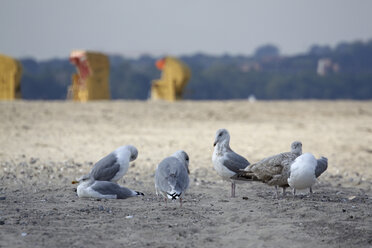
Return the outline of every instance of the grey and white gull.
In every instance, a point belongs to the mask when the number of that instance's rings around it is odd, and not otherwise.
[[[313,193],[312,187],[315,183],[317,178],[325,171],[327,170],[328,164],[328,159],[324,157],[319,158],[321,159],[316,159],[313,154],[309,153],[305,153],[300,156],[296,158],[290,167],[290,175],[287,181],[289,185],[293,190],[293,196],[295,196],[297,190],[309,188],[311,197]]]
[[[77,188],[77,195],[81,198],[92,198],[115,199],[125,199],[131,197],[137,196],[144,195],[143,193],[126,188],[121,186],[116,183],[107,181],[97,181],[92,178],[83,178]]]
[[[242,170],[246,168],[250,164],[247,159],[236,153],[230,148],[230,135],[227,129],[218,129],[215,136],[214,146],[214,150],[212,158],[213,166],[217,173],[221,176],[223,180],[231,182],[231,197],[235,197],[236,182],[233,177]]]
[[[77,180],[72,183],[77,183],[84,180],[91,178],[96,181],[107,181],[116,182],[122,178],[127,172],[129,167],[129,163],[133,161],[137,158],[138,154],[138,150],[134,146],[130,145],[125,145],[127,146],[122,146],[117,149],[101,159],[94,165],[89,174],[84,175]]]
[[[182,200],[185,193],[189,185],[189,157],[187,153],[181,150],[179,150],[169,157],[162,160],[158,165],[155,172],[155,189],[157,195],[162,195],[165,201],[165,204],[167,204],[167,199],[175,200],[179,199],[180,203],[180,207],[182,207]]]
[[[285,196],[285,189],[289,186],[287,180],[289,176],[290,172],[290,165],[296,158],[302,154],[302,142],[296,141],[291,144],[291,151],[282,153],[265,158],[258,162],[248,166],[242,171],[238,172],[234,178],[238,180],[246,180],[261,181],[271,186],[275,186],[277,198],[279,195],[277,188],[278,186],[283,188],[283,196]]]

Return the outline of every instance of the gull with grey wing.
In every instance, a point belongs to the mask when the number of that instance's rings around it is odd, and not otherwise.
[[[168,199],[174,200],[179,199],[180,203],[180,207],[182,207],[182,200],[185,193],[189,185],[189,157],[187,153],[181,150],[176,152],[171,156],[166,158],[159,163],[155,172],[155,184],[156,194],[159,195],[159,194],[163,196],[166,204]]]
[[[116,183],[111,182],[107,181],[96,181],[91,178],[83,178],[77,188],[77,195],[81,198],[92,198],[115,199],[125,199],[130,197],[144,195],[143,193],[126,188],[121,186]]]
[[[305,153],[295,159],[295,161],[291,164],[290,171],[290,175],[287,181],[289,185],[293,190],[293,196],[295,196],[297,190],[309,188],[310,193],[311,197],[313,193],[312,187],[315,183],[317,178],[325,171],[327,170],[328,164],[328,159],[324,157],[317,159],[310,153]]]
[[[77,182],[75,181],[72,183],[76,183],[86,179],[92,178],[93,180],[100,181],[107,181],[116,182],[122,178],[128,170],[130,162],[135,160],[138,155],[138,150],[134,146],[130,145],[125,145],[127,146],[122,146],[118,148],[97,162],[92,169],[88,175],[84,175],[77,180]]]
[[[231,197],[235,197],[235,193],[236,185],[235,179],[233,177],[241,170],[245,168],[250,164],[247,159],[236,153],[230,148],[230,136],[229,132],[225,129],[218,129],[215,136],[214,146],[214,150],[212,158],[213,166],[217,173],[221,176],[223,180],[230,181],[231,183]]]

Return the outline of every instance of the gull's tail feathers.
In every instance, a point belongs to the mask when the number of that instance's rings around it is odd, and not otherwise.
[[[172,192],[167,192],[167,198],[173,200],[179,199],[181,197],[182,193],[183,192],[177,192],[174,190],[170,191]]]
[[[135,192],[137,196],[141,196],[139,195],[144,196],[144,193],[136,191]]]
[[[230,178],[234,180],[249,181],[261,181],[253,172],[247,171],[241,171],[235,174],[235,175]]]

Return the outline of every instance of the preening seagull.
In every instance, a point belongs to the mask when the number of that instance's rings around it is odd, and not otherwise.
[[[115,183],[107,181],[96,181],[91,178],[83,178],[77,188],[77,193],[79,197],[84,198],[89,198],[89,197],[93,198],[116,199],[124,199],[135,196],[144,195],[143,193],[132,190],[121,186]]]
[[[164,198],[166,205],[168,199],[174,200],[179,199],[181,208],[182,206],[182,199],[189,185],[189,157],[186,152],[181,150],[176,152],[172,155],[166,158],[159,163],[155,172],[155,187],[157,195],[161,194]]]
[[[290,167],[290,175],[288,179],[288,184],[293,190],[293,196],[295,196],[297,190],[309,188],[311,196],[312,194],[312,187],[316,181],[316,178],[320,176],[328,167],[328,158],[322,157],[318,160],[310,153],[305,153],[298,157],[297,157]]]
[[[214,146],[214,150],[212,160],[214,168],[217,172],[222,178],[224,180],[231,182],[231,197],[235,197],[235,192],[236,184],[234,178],[231,178],[234,176],[241,170],[245,169],[249,164],[248,160],[236,153],[231,149],[229,144],[230,138],[229,132],[225,129],[218,129],[215,136]]]
[[[238,172],[234,178],[238,180],[248,180],[261,181],[271,186],[275,186],[276,190],[277,198],[279,195],[277,188],[278,186],[283,188],[283,195],[285,195],[285,190],[288,185],[287,179],[288,179],[290,171],[290,165],[296,158],[302,154],[302,142],[296,141],[291,144],[291,151],[283,153],[268,157],[258,162],[247,167],[242,171]]]
[[[127,146],[122,146],[118,148],[114,151],[104,157],[95,164],[90,173],[79,178],[78,181],[82,181],[82,180],[91,178],[97,181],[107,181],[116,182],[124,176],[127,171],[129,167],[129,162],[133,161],[137,158],[138,154],[138,150],[134,146],[130,145],[125,145]]]

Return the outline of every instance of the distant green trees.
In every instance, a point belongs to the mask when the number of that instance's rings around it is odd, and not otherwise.
[[[279,49],[272,45],[266,45],[258,48],[253,57],[243,56],[210,56],[202,54],[180,57],[192,69],[192,76],[185,93],[185,99],[246,99],[250,94],[254,95],[259,99],[372,99],[372,41],[365,42],[341,43],[334,48],[327,46],[312,46],[307,53],[289,57],[280,56]],[[71,76],[75,71],[75,67],[66,60],[53,60],[38,62],[31,59],[21,59],[24,71],[21,83],[23,97],[27,99],[66,99],[67,88],[71,83]],[[152,79],[160,78],[160,73],[154,65],[157,58],[149,56],[143,56],[137,59],[129,59],[119,56],[110,56],[110,84],[112,99],[148,99]],[[337,65],[337,70],[331,71],[323,76],[317,74],[318,61],[323,58],[327,58]]]
[[[204,68],[188,57],[193,70],[193,76],[187,89],[192,93],[186,97],[193,99],[243,99],[252,94],[259,99],[372,99],[372,41],[365,43],[361,42],[347,43],[341,43],[333,49],[327,46],[312,46],[308,53],[290,57],[275,57],[276,52],[266,56],[243,57],[234,57],[224,56],[224,59],[199,55],[199,60],[203,62]],[[318,59],[328,58],[334,63],[338,65],[338,72],[331,72],[323,76],[317,74]],[[260,65],[258,69],[253,66],[255,63]],[[246,64],[248,69],[244,70]]]
[[[279,55],[279,50],[275,45],[267,44],[268,45],[264,45],[257,48],[255,52],[254,56],[256,59],[260,59],[268,57],[278,57]]]
[[[66,99],[68,85],[70,85],[72,80],[71,79],[72,75],[75,71],[74,66],[69,63],[68,59],[62,60],[51,60],[42,62],[38,62],[32,59],[23,59],[21,61],[23,68],[23,72],[21,80],[21,88],[22,98],[27,99],[42,99],[46,100],[61,99]]]

